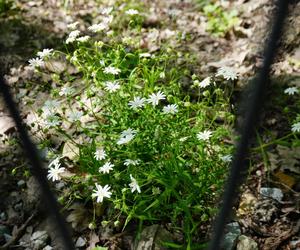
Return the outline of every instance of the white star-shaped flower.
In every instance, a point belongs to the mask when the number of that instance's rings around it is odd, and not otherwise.
[[[132,194],[135,190],[136,191],[139,193],[141,193],[141,192],[140,188],[135,178],[134,179],[130,173],[130,175],[131,183],[129,185],[131,189]]]
[[[136,166],[140,163],[140,160],[139,159],[135,160],[127,159],[124,161],[124,165],[127,166],[131,165]]]
[[[79,121],[82,116],[83,116],[83,112],[81,111],[76,111],[78,110],[71,112],[68,114],[68,119],[70,122],[74,122]]]
[[[51,56],[51,55],[53,51],[53,49],[49,49],[45,48],[47,49],[43,49],[43,51],[38,52],[37,55],[41,58],[43,59],[48,57]]]
[[[119,89],[120,89],[121,86],[116,82],[107,81],[106,83],[105,81],[105,85],[104,89],[109,92],[111,93],[115,92]]]
[[[59,93],[60,96],[67,96],[72,94],[76,91],[71,87],[66,86],[62,87]]]
[[[28,61],[30,66],[35,68],[38,67],[43,67],[45,63],[44,62],[42,58],[33,58]]]
[[[199,87],[202,88],[204,88],[210,85],[211,81],[211,77],[207,77],[199,83]]]
[[[178,106],[175,104],[171,104],[169,105],[168,105],[163,108],[163,113],[168,114],[176,114],[178,111]]]
[[[232,155],[223,155],[225,156],[221,156],[220,159],[224,162],[231,162],[232,160]]]
[[[286,89],[285,89],[284,93],[289,95],[293,95],[298,93],[299,91],[297,87],[290,87]]]
[[[99,172],[102,173],[108,173],[113,169],[114,165],[109,162],[105,163],[102,167],[99,168]]]
[[[94,24],[89,27],[88,28],[89,31],[96,33],[104,30],[108,28],[108,25],[105,23],[97,23],[99,24]]]
[[[71,31],[66,41],[67,44],[75,41],[78,36],[80,35],[80,31],[78,30],[74,30],[72,31]]]
[[[208,130],[204,130],[203,132],[199,132],[197,135],[198,140],[202,140],[205,141],[209,140],[212,135],[212,132]]]
[[[145,98],[137,97],[133,97],[135,98],[131,101],[129,101],[128,106],[129,104],[130,108],[135,109],[141,108],[143,107],[145,102],[146,102],[146,99]]]
[[[166,97],[164,93],[160,91],[156,92],[158,93],[152,93],[148,99],[147,98],[148,103],[150,103],[154,106],[158,105],[158,104],[160,100],[164,100]]]
[[[101,10],[101,14],[104,15],[108,15],[112,12],[113,8],[114,7],[106,7],[108,8],[104,8]]]
[[[121,132],[121,137],[124,137],[130,135],[134,135],[138,132],[136,130],[129,128],[128,129]]]
[[[298,123],[294,123],[292,126],[292,127],[291,131],[295,133],[298,132],[300,132],[300,122],[296,122]]]
[[[105,159],[107,155],[104,149],[102,148],[98,149],[97,149],[94,154],[94,158],[97,160],[101,160]]]
[[[125,12],[125,13],[129,15],[137,15],[140,13],[135,9],[130,9]]]
[[[60,174],[64,172],[65,170],[65,168],[64,167],[60,167],[60,163],[56,164],[54,164],[54,167],[51,167],[49,168],[47,177],[50,181],[52,179],[53,182],[61,179],[61,178]]]
[[[90,36],[86,35],[87,36],[78,37],[76,40],[79,42],[87,42],[90,38]]]
[[[74,22],[70,24],[67,25],[67,29],[68,28],[72,30],[75,30],[77,27],[79,23],[77,20],[76,22]]]
[[[97,198],[96,202],[100,203],[101,202],[102,202],[105,197],[108,198],[110,198],[112,194],[110,191],[109,193],[110,187],[109,185],[106,185],[103,187],[100,185],[96,183],[96,185],[95,183],[96,189],[93,190],[92,198]]]
[[[121,72],[121,70],[115,67],[109,66],[104,68],[104,73],[108,74],[117,75]]]
[[[128,136],[121,137],[117,142],[118,145],[126,144],[131,141],[134,137],[134,135],[126,135]]]
[[[237,74],[234,70],[234,69],[227,67],[222,67],[218,69],[216,76],[222,76],[227,80],[233,80],[237,79]]]

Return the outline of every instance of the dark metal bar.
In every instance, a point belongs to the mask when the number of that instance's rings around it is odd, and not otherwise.
[[[248,154],[250,140],[253,138],[254,132],[259,119],[259,115],[262,108],[265,94],[268,84],[270,68],[275,56],[280,38],[285,17],[287,14],[289,0],[279,0],[278,2],[277,11],[274,17],[273,27],[269,38],[266,43],[264,50],[264,61],[262,67],[259,71],[255,80],[253,81],[250,96],[247,101],[245,107],[247,107],[246,113],[241,133],[241,138],[237,145],[236,152],[232,163],[230,173],[225,188],[222,201],[222,206],[216,219],[212,238],[208,250],[217,250],[221,249],[220,246],[223,239],[224,229],[231,210],[233,205],[233,202],[238,192],[238,188],[245,180],[248,167],[245,161]]]
[[[31,164],[31,168],[30,169],[32,174],[37,180],[40,186],[42,192],[41,193],[44,204],[46,204],[47,211],[52,217],[54,222],[56,223],[57,229],[61,238],[64,249],[69,250],[74,250],[75,248],[69,230],[65,221],[61,215],[59,206],[54,196],[51,191],[47,181],[46,174],[42,167],[42,163],[38,153],[37,149],[30,139],[26,129],[23,123],[19,112],[15,103],[14,102],[8,86],[5,82],[2,74],[0,74],[0,92],[2,92],[5,102],[15,122],[22,144],[22,146]]]

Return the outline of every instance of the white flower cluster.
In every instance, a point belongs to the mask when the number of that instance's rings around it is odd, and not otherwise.
[[[132,140],[135,136],[137,132],[137,131],[130,128],[127,128],[129,129],[122,131],[124,132],[121,132],[119,139],[117,142],[118,145],[126,144]]]
[[[38,56],[37,58],[33,58],[28,61],[30,66],[34,68],[41,67],[43,67],[45,64],[44,60],[48,58],[52,55],[53,49],[49,49],[45,48],[47,49],[43,49],[43,51],[38,52],[37,55]]]
[[[59,180],[61,180],[61,178],[60,174],[64,172],[65,170],[65,168],[64,167],[60,167],[61,165],[59,161],[60,161],[61,157],[58,157],[52,161],[49,165],[48,168],[49,168],[47,177],[48,179],[52,179],[53,182]]]

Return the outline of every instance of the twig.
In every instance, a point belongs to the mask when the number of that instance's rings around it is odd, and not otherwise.
[[[7,243],[2,246],[0,246],[0,250],[8,250],[11,245],[16,243],[21,237],[22,236],[24,231],[33,218],[37,215],[37,210],[35,210],[32,215],[28,218],[22,226],[18,228],[16,232],[13,236]]]

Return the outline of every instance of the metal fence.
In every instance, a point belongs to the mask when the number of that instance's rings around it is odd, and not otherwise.
[[[249,143],[252,138],[259,119],[259,113],[263,106],[264,95],[268,86],[270,68],[275,57],[279,41],[281,36],[284,20],[287,13],[289,0],[277,0],[277,7],[273,22],[272,29],[264,49],[264,62],[256,77],[250,83],[251,88],[246,92],[251,96],[245,102],[246,112],[243,121],[240,140],[237,142],[236,151],[232,162],[228,180],[226,184],[222,200],[222,205],[215,222],[212,238],[208,250],[219,250],[222,242],[224,232],[224,228],[229,218],[230,212],[232,208],[234,199],[238,194],[238,188],[245,180],[247,169],[247,165],[245,161],[248,153]],[[47,211],[55,223],[62,240],[63,249],[68,250],[73,250],[75,249],[69,229],[65,221],[60,213],[60,209],[59,205],[50,189],[47,179],[42,167],[42,163],[36,147],[32,142],[22,121],[20,114],[9,90],[9,88],[1,73],[0,78],[0,92],[2,92],[4,99],[13,119],[14,119],[25,152],[31,164],[31,173],[37,180],[40,186],[42,193],[42,197],[47,205]]]

